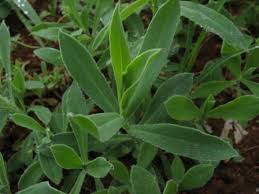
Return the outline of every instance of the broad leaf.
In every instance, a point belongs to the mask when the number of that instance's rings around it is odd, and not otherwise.
[[[48,125],[51,119],[52,115],[51,111],[47,108],[43,106],[33,106],[29,108],[28,111],[29,112],[34,112],[37,116],[45,125],[46,126]]]
[[[43,176],[43,171],[42,173],[41,167],[39,163],[40,162],[34,162],[36,163],[32,163],[24,172],[21,176],[19,180],[18,185],[19,189],[24,189],[34,184],[38,183],[42,176]]]
[[[113,71],[117,86],[117,92],[119,100],[122,94],[123,84],[123,71],[124,73],[130,61],[130,55],[129,50],[125,36],[120,16],[119,10],[119,6],[117,6],[113,14],[110,30],[110,52],[112,63]]]
[[[133,136],[171,153],[199,160],[206,160],[204,161],[212,160],[216,161],[223,160],[239,156],[236,150],[233,149],[230,144],[216,137],[207,134],[192,128],[171,124],[150,124],[148,125],[137,125],[133,126],[129,129],[129,133]]]
[[[227,120],[231,119],[235,120],[246,121],[252,119],[252,118],[257,116],[259,112],[259,98],[255,96],[251,96],[247,95],[248,96],[242,96],[234,100],[223,105],[221,105],[215,108],[208,112],[207,117],[214,118],[222,118]]]
[[[46,194],[44,193],[51,194],[66,194],[56,189],[51,186],[50,185],[48,182],[40,182],[42,183],[35,184],[23,190],[16,193],[17,194],[44,194],[42,193]]]
[[[174,180],[170,180],[168,181],[167,181],[163,194],[177,194],[178,190],[178,185]]]
[[[191,98],[206,98],[210,95],[216,96],[217,95],[222,91],[231,86],[235,84],[235,82],[233,81],[211,81],[203,83],[202,84],[198,86],[199,87],[195,89],[191,96],[193,97]]]
[[[36,12],[28,1],[26,0],[20,1],[22,0],[12,0],[12,2],[14,2],[18,7],[18,8],[22,10],[25,15],[29,17],[31,21],[35,24],[41,23],[41,19],[40,18],[37,14]]]
[[[190,190],[202,187],[210,180],[213,175],[214,171],[214,166],[210,164],[200,164],[198,165],[197,165],[188,170],[184,176],[182,181],[180,185],[180,189],[183,190]]]
[[[102,178],[106,176],[113,167],[113,165],[108,161],[104,158],[103,157],[99,157],[94,160],[90,161],[86,164],[86,170],[89,175],[94,177],[97,178]]]
[[[258,97],[259,97],[259,83],[252,81],[244,79],[242,79],[241,82],[247,86],[252,93]]]
[[[61,55],[59,50],[53,48],[47,47],[43,47],[38,49],[37,49],[33,51],[35,55],[46,62],[51,64],[54,65],[58,66],[62,64],[63,62],[61,58]]]
[[[73,122],[73,119],[71,119],[71,126],[77,141],[80,152],[81,157],[83,162],[87,162],[88,158],[88,131],[87,129],[82,127],[82,125],[78,125],[77,123]]]
[[[8,176],[6,166],[2,153],[0,151],[0,185],[4,187],[4,189],[7,193],[11,193],[10,189],[9,184]]]
[[[135,166],[133,166],[131,170],[131,181],[133,192],[139,194],[159,194],[161,193],[157,182],[155,178],[150,172],[145,169],[141,167]]]
[[[1,95],[0,96],[0,110],[1,110],[5,112],[13,113],[17,112],[21,112],[15,104],[8,99],[8,98]]]
[[[125,80],[124,79],[125,87],[126,89],[130,87],[133,84],[138,81],[139,78],[147,66],[157,57],[161,50],[159,49],[151,49],[144,52],[131,61],[127,68],[124,76]]]
[[[87,115],[91,110],[93,107],[93,103],[90,98],[86,101],[84,96],[80,88],[76,82],[74,81],[68,89],[67,89],[62,98],[62,103],[63,123],[63,127],[65,131],[67,129],[67,125],[68,123],[67,118],[71,113],[74,114],[83,114]]]
[[[129,172],[127,168],[123,163],[118,160],[112,160],[110,161],[113,166],[113,168],[110,172],[110,173],[114,179],[118,180],[120,182],[125,183],[129,183],[130,181],[130,177]]]
[[[74,150],[70,147],[63,144],[56,144],[51,146],[51,150],[56,161],[62,168],[67,169],[80,169],[83,167],[83,163],[81,160],[81,159]]]
[[[157,58],[153,60],[151,64],[146,67],[140,77],[138,82],[136,83],[127,90],[123,96],[122,101],[122,108],[124,116],[128,117],[132,115],[137,109],[140,105],[144,98],[148,93],[153,83],[159,74],[166,61],[169,51],[171,45],[180,19],[180,6],[178,0],[169,0],[161,6],[152,20],[147,30],[147,32],[144,38],[143,44],[140,50],[140,54],[141,53],[150,49],[158,48],[162,48],[163,50]]]
[[[60,32],[59,36],[59,40],[61,51],[62,58],[64,62],[67,69],[83,90],[93,101],[105,111],[114,111],[114,112],[118,111],[118,104],[116,99],[111,89],[106,81],[104,77],[98,68],[96,63],[91,55],[87,49],[80,43],[75,39],[64,32]]]
[[[80,194],[83,184],[85,180],[85,177],[87,173],[85,170],[82,170],[79,174],[74,185],[71,190],[69,194]]]
[[[122,21],[123,20],[124,20],[128,18],[128,17],[139,10],[149,2],[151,0],[137,0],[133,2],[123,9],[120,14],[121,14]]]
[[[151,103],[149,104],[147,109],[143,117],[142,122],[148,122],[159,121],[159,115],[168,115],[164,106],[164,102],[168,100],[168,98],[174,95],[187,95],[190,90],[191,90],[193,83],[193,75],[190,73],[182,73],[174,76],[165,81],[158,89],[152,99]]]
[[[100,114],[89,115],[91,116],[77,115],[71,117],[71,120],[83,129],[86,129],[88,132],[90,134],[102,142],[104,142],[108,140],[116,134],[123,125],[124,124],[124,120],[121,116],[116,113],[98,113]]]
[[[241,68],[242,70],[241,63],[241,56],[242,55],[238,56],[229,60],[226,64],[227,67],[230,71],[235,77],[237,79],[239,79],[241,76]],[[230,55],[235,53],[241,50],[240,48],[237,48],[230,45],[225,42],[223,42],[221,49],[221,55]]]
[[[185,167],[183,163],[183,162],[179,156],[175,156],[174,160],[173,161],[171,166],[171,170],[172,178],[178,183],[180,183],[185,173]]]
[[[10,100],[10,101],[14,102],[13,95],[12,87],[11,84],[12,78],[11,59],[11,38],[10,33],[5,23],[3,21],[0,26],[0,40],[1,44],[0,45],[0,65],[2,64],[5,70],[6,78],[7,79],[8,93]]]
[[[11,67],[10,65],[11,61],[10,57],[11,49],[11,45],[10,34],[6,25],[3,21],[0,26],[0,43],[1,41],[0,50],[0,61],[2,65],[3,65],[7,72],[7,73],[11,73]]]
[[[16,113],[12,115],[11,118],[14,123],[22,127],[29,129],[33,131],[42,133],[46,133],[46,129],[43,127],[35,120],[31,117],[24,114],[18,113]]]
[[[152,145],[148,143],[142,143],[142,146],[141,144],[140,149],[138,155],[137,161],[137,165],[141,167],[146,168],[151,164],[156,155],[158,151],[158,149]]]
[[[202,27],[206,30],[210,32],[214,33],[220,36],[223,40],[236,47],[238,47],[244,49],[248,48],[250,42],[238,29],[231,21],[221,14],[214,10],[203,5],[196,3],[188,1],[181,1],[181,15],[188,18],[189,19]]]
[[[173,40],[175,32],[176,32],[178,24],[180,20],[180,8],[179,1],[177,0],[167,0],[159,9],[150,23],[145,36],[144,39],[140,52],[141,53],[150,49],[158,48],[162,48],[166,50],[165,54],[161,56],[163,58],[162,62],[166,58]]]
[[[192,102],[192,100],[184,96],[176,95],[172,97],[167,101],[166,101],[165,105],[169,114],[173,119],[185,121],[194,120],[199,120],[201,117],[201,112],[197,106]]]
[[[38,157],[41,168],[44,174],[53,182],[57,185],[60,183],[63,177],[62,174],[62,168],[58,165],[57,164],[54,158],[52,153],[51,152],[50,148],[46,148],[46,150],[42,150],[42,151],[38,153]]]
[[[200,83],[206,79],[211,75],[217,70],[220,68],[230,60],[246,52],[250,52],[255,50],[259,48],[259,46],[253,46],[255,47],[248,48],[248,49],[236,52],[233,54],[222,57],[216,60],[212,63],[206,68],[204,68],[204,69],[196,79],[196,83]]]

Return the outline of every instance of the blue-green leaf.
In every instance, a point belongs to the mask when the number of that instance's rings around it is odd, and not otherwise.
[[[64,32],[60,32],[59,39],[62,57],[62,58],[67,69],[72,76],[87,95],[99,106],[105,111],[111,111],[115,112],[118,111],[118,104],[116,99],[112,91],[104,77],[98,68],[96,63],[91,55],[87,49],[75,39]]]

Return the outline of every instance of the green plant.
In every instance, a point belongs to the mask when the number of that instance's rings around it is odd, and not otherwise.
[[[139,21],[135,13],[150,1],[139,0],[127,5],[118,3],[114,10],[112,0],[103,4],[99,1],[90,1],[85,5],[75,1],[63,1],[64,12],[73,23],[40,23],[31,30],[33,35],[53,41],[59,40],[60,50],[49,47],[38,48],[33,52],[45,62],[57,67],[64,66],[73,79],[73,82],[63,95],[61,103],[52,111],[48,108],[40,105],[24,107],[23,100],[25,91],[34,84],[25,80],[18,65],[11,68],[10,55],[10,35],[4,22],[0,28],[0,37],[1,41],[0,50],[1,68],[6,74],[6,80],[0,98],[0,108],[4,117],[4,124],[8,118],[18,126],[28,129],[32,132],[19,144],[19,149],[9,160],[6,169],[2,155],[1,160],[0,182],[3,192],[11,193],[6,171],[13,172],[26,167],[19,179],[18,185],[19,193],[64,193],[79,194],[83,187],[86,177],[91,177],[95,182],[95,194],[131,193],[142,194],[161,194],[172,194],[204,186],[212,176],[215,168],[220,161],[239,157],[238,151],[234,149],[228,141],[207,133],[204,124],[208,118],[220,118],[246,122],[259,114],[257,84],[253,82],[254,72],[257,68],[258,47],[255,43],[252,47],[250,38],[243,35],[231,21],[216,11],[206,6],[188,1],[168,0],[162,3],[158,1],[151,1],[154,15],[145,33],[141,24],[136,29],[132,25],[132,21]],[[175,36],[179,31],[182,15],[204,29],[221,37],[224,42],[221,51],[222,57],[214,62],[210,63],[196,76],[190,72],[199,49],[199,40],[193,52],[188,47],[176,69],[170,72],[172,76],[161,79],[160,73],[171,66],[167,58],[174,53],[172,46],[177,40]],[[236,89],[236,97],[231,101],[220,105],[216,104],[215,96],[229,87]],[[213,73],[222,71],[224,65],[234,76],[233,80],[225,80],[220,73],[213,75]],[[161,172],[152,162],[156,157],[162,161],[166,177],[162,177]],[[186,171],[181,156],[194,160],[195,165]],[[125,156],[130,156],[136,162],[127,166],[119,160]],[[113,177],[109,187],[105,188],[101,180],[109,174]],[[241,54],[250,51],[245,67],[241,68]],[[85,19],[95,7],[97,12],[90,21]],[[133,33],[125,34],[123,20]],[[245,84],[254,95],[247,91],[243,91],[239,84]],[[47,181],[41,182],[46,176],[59,190],[50,185]],[[109,12],[111,19],[99,19]],[[98,56],[105,61],[99,63],[94,59]],[[91,112],[93,107],[101,109],[96,113]],[[42,80],[49,80],[45,75]],[[152,93],[152,86],[157,90]],[[71,25],[74,31],[70,34]],[[196,99],[200,99],[201,103],[197,103]],[[84,94],[89,97],[86,101]]]

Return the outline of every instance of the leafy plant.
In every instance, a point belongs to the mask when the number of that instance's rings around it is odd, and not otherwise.
[[[250,47],[252,39],[245,35],[226,17],[218,11],[198,3],[175,0],[159,1],[137,0],[128,4],[118,3],[115,7],[113,1],[89,1],[85,2],[73,1],[62,1],[61,5],[67,20],[63,23],[40,23],[31,8],[27,7],[30,12],[29,17],[35,25],[30,33],[46,40],[59,42],[59,50],[48,45],[34,50],[34,54],[47,63],[56,68],[64,67],[72,79],[71,84],[64,93],[58,106],[48,108],[42,105],[27,105],[23,102],[26,91],[45,88],[41,81],[48,80],[47,76],[36,80],[26,80],[18,66],[13,67],[10,59],[11,47],[11,37],[4,22],[0,27],[0,55],[1,73],[5,73],[5,81],[0,98],[0,114],[4,118],[0,126],[4,126],[8,120],[31,132],[18,146],[19,150],[8,160],[7,169],[1,154],[0,183],[2,192],[11,193],[7,172],[14,172],[22,168],[23,172],[18,181],[18,193],[64,193],[79,194],[84,188],[85,180],[87,176],[95,181],[95,187],[91,192],[98,194],[128,193],[145,194],[175,194],[182,191],[195,189],[204,186],[213,175],[214,170],[220,161],[239,157],[239,154],[228,141],[207,133],[204,124],[208,118],[220,118],[246,122],[258,115],[259,108],[257,83],[253,81],[255,71],[257,67],[258,49],[257,43]],[[191,44],[187,44],[186,51],[180,62],[173,68],[169,58],[176,53],[174,45],[178,42],[177,36],[181,29],[182,22],[181,15],[189,20],[190,27],[194,30],[196,25],[222,38],[224,42],[221,51],[222,56],[214,62],[210,63],[197,75],[190,73],[200,46],[199,40],[193,50],[189,48]],[[137,12],[150,3],[154,15],[146,30]],[[233,88],[236,92],[233,100],[219,104],[216,100],[216,96],[228,88]],[[184,165],[182,157],[194,160],[195,165],[188,169]],[[223,67],[228,69],[233,76],[232,80],[226,80],[222,74]],[[164,174],[153,163],[154,158],[158,158],[163,162]],[[105,188],[102,181],[109,174],[113,178],[109,187]],[[245,64],[242,68],[240,54],[250,51]],[[132,158],[134,162],[128,164],[121,162],[123,157]],[[246,85],[251,92],[242,89],[241,84]],[[215,76],[211,75],[216,71],[220,72]],[[134,21],[139,25],[134,28]],[[193,34],[189,33],[190,40]],[[201,33],[200,40],[204,39]]]

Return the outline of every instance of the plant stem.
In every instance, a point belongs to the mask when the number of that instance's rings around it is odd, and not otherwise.
[[[37,49],[41,47],[37,46],[29,45],[20,41],[14,40],[11,41],[13,42],[27,48],[33,49]]]

